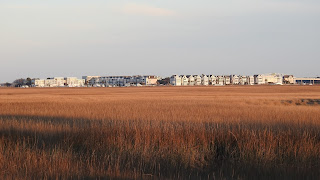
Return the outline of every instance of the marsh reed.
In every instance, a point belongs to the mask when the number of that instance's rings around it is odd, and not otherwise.
[[[287,103],[307,99],[320,99],[320,86],[231,86],[229,87],[146,87],[124,88],[62,88],[0,89],[0,179],[142,179],[278,179],[320,179],[320,105]]]

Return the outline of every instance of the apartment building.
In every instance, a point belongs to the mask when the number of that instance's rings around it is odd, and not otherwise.
[[[216,85],[217,83],[217,77],[214,75],[208,75],[209,83],[209,85]]]
[[[31,83],[34,87],[45,87],[45,80],[43,79],[35,78],[37,79],[33,79],[32,78]]]
[[[231,80],[231,84],[236,85],[240,84],[239,83],[239,77],[236,75],[232,75],[230,76]]]
[[[181,80],[181,84],[182,86],[186,86],[189,85],[189,78],[185,75],[180,75]]]
[[[79,79],[75,77],[67,77],[65,78],[64,79],[65,85],[69,87],[83,87],[85,84],[85,79]]]
[[[230,76],[224,76],[225,80],[223,81],[225,81],[225,85],[230,85],[231,84],[231,80]]]
[[[216,85],[225,85],[225,80],[224,76],[219,76],[217,77],[217,81]]]
[[[244,85],[248,84],[247,76],[239,76],[239,83],[240,85]]]
[[[54,78],[40,79],[39,78],[33,79],[31,81],[31,86],[36,87],[83,87],[85,84],[85,80],[83,79],[79,79],[75,77],[65,77],[67,78],[61,77],[52,77]]]
[[[264,75],[260,74],[256,75],[254,75],[254,84],[256,84],[260,85],[265,84],[265,80]]]
[[[209,85],[209,79],[207,75],[202,75],[201,78],[201,84],[206,86]]]
[[[158,80],[158,76],[150,75],[146,75],[148,76],[142,76],[143,78],[142,77],[142,81],[141,83],[145,85],[150,86],[157,85]]]
[[[254,85],[254,76],[247,76],[247,80],[249,85]]]
[[[188,84],[186,85],[193,86],[195,85],[195,79],[193,75],[187,75],[186,77],[188,80]]]
[[[134,76],[83,76],[83,78],[86,78],[86,83],[88,86],[101,87],[112,87],[131,86],[136,86],[140,85],[151,86],[157,85],[158,79],[160,77],[153,75],[146,75],[142,76],[140,75],[136,75]]]
[[[176,75],[172,75],[170,78],[170,84],[174,86],[181,86],[182,85],[182,81],[180,76]]]
[[[284,75],[283,78],[283,84],[295,84],[296,82],[296,78],[292,75]]]
[[[193,75],[194,79],[194,85],[198,86],[201,85],[202,85],[201,81],[202,83],[201,76],[199,75]]]

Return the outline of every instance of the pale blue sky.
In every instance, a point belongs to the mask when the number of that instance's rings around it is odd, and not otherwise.
[[[0,82],[12,81],[21,77],[38,77],[43,78],[55,76],[110,75],[152,74],[166,76],[173,74],[243,74],[247,75],[259,73],[277,72],[291,74],[298,76],[320,76],[320,0],[202,0],[198,1],[190,0],[138,0],[134,1],[122,0],[111,1],[97,0],[57,0],[53,1],[33,0],[0,0]]]

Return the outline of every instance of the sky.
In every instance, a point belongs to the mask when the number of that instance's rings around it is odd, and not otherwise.
[[[219,75],[234,74],[249,75],[275,72],[294,75],[298,77],[320,76],[320,0],[202,0],[198,1],[190,0],[89,0],[0,0],[0,82],[11,82],[16,79],[29,77],[33,78],[62,77],[78,77],[89,75],[152,75],[169,76],[175,74],[212,74]]]

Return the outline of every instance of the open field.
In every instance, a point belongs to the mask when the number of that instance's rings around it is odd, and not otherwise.
[[[320,179],[320,95],[320,86],[230,86],[228,87],[141,87],[119,88],[38,88],[22,89],[0,88],[0,179],[94,179],[98,178],[137,179],[186,179],[191,178],[214,179]]]

